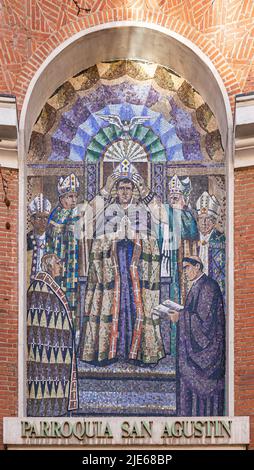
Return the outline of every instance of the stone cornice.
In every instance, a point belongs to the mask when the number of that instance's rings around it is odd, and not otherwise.
[[[236,101],[234,123],[234,167],[238,168],[250,166],[254,166],[254,93],[247,94],[236,95]]]
[[[10,168],[18,168],[18,152],[17,148],[18,132],[18,123],[16,102],[16,98],[11,95],[0,95],[0,166]]]

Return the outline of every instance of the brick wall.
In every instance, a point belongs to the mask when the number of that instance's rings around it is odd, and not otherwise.
[[[252,91],[254,87],[254,36],[253,31],[254,5],[253,0],[232,0],[227,2],[223,0],[147,0],[78,0],[79,10],[72,0],[24,0],[2,0],[0,7],[0,92],[15,94],[21,107],[29,82],[38,68],[53,49],[75,33],[92,26],[119,20],[131,20],[151,22],[168,28],[186,37],[199,47],[211,60],[222,77],[233,107],[235,94]],[[252,194],[254,187],[254,170],[237,171],[235,194],[235,239],[236,247],[235,270],[235,341],[236,367],[235,372],[236,414],[251,414],[254,407],[253,348],[254,325],[252,320],[254,271],[252,260],[254,253],[253,231],[254,215],[254,205]],[[10,416],[15,415],[17,411],[17,280],[17,172],[2,171],[8,182],[11,205],[9,211],[3,201],[2,187],[0,182],[0,273],[1,279],[0,296],[0,360],[1,364],[0,387],[0,408],[2,414]],[[11,224],[11,229],[7,230],[5,226],[7,219]],[[254,448],[254,429],[252,440]]]
[[[0,287],[0,431],[2,437],[2,416],[16,416],[18,408],[18,343],[17,339],[18,325],[18,248],[18,187],[18,175],[17,171],[4,169],[0,169],[0,280],[1,278]],[[6,195],[10,202],[9,209],[4,202]],[[10,224],[10,228],[5,227],[8,222]],[[4,193],[3,186],[6,188]]]
[[[254,168],[239,170],[235,171],[235,313],[234,311],[235,319],[235,415],[242,415],[251,416],[252,442],[252,447],[254,447],[254,340],[254,233],[254,205],[253,201],[254,187]]]

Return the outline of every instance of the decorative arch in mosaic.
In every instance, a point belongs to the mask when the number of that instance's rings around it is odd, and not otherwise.
[[[224,154],[216,118],[197,91],[180,76],[157,64],[138,61],[115,61],[95,65],[66,81],[47,101],[33,128],[27,160],[27,201],[28,205],[27,228],[27,415],[32,416],[74,416],[99,414],[118,415],[219,416],[225,414],[225,223],[226,211]]]

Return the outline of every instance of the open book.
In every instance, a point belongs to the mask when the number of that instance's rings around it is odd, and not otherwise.
[[[170,319],[170,314],[174,311],[181,312],[179,311],[183,310],[184,306],[172,301],[172,300],[169,299],[160,304],[153,309],[153,316],[162,318],[166,319]]]

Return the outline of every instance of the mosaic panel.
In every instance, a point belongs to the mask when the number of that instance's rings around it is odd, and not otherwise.
[[[226,213],[224,152],[216,119],[197,91],[181,77],[157,64],[137,61],[117,61],[95,65],[71,78],[55,91],[43,108],[33,128],[27,160],[28,187],[27,238],[27,416],[138,415],[199,416],[222,416],[225,412],[225,266],[225,231]]]

